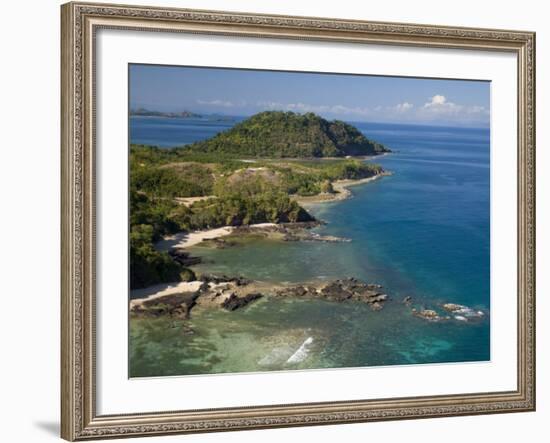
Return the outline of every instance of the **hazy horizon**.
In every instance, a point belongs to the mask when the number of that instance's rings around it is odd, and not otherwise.
[[[234,117],[247,117],[259,112],[273,110],[303,113],[312,112],[330,120],[338,119],[353,122],[383,123],[488,128],[490,120],[490,82],[486,81],[390,77],[348,74],[310,73],[298,72],[168,66],[131,64],[129,68],[129,104],[131,109],[143,108],[151,111],[168,112],[188,111],[200,114],[215,114]]]

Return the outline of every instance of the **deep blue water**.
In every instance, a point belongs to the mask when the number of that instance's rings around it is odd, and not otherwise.
[[[374,160],[388,170],[393,171],[393,175],[371,184],[353,189],[355,197],[325,211],[322,216],[330,222],[327,229],[336,234],[352,231],[357,253],[366,252],[372,267],[391,268],[394,281],[385,283],[397,287],[395,280],[399,281],[399,291],[406,291],[432,298],[443,298],[469,305],[481,305],[489,309],[490,297],[490,135],[488,129],[471,129],[389,125],[359,124],[358,126],[367,136],[390,146],[396,153]]]
[[[130,118],[130,136],[131,144],[140,144],[157,146],[166,148],[180,146],[208,138],[219,132],[229,129],[237,122],[242,120],[242,117],[236,117],[229,120],[217,120],[205,118],[175,118],[132,116]]]
[[[196,247],[194,253],[204,256],[210,264],[204,265],[212,272],[239,273],[259,280],[294,281],[351,276],[383,284],[394,301],[380,312],[370,313],[361,307],[333,306],[315,302],[307,309],[301,305],[283,307],[267,302],[238,315],[253,333],[246,335],[234,322],[235,335],[210,336],[227,318],[211,312],[204,318],[197,313],[196,320],[208,324],[209,332],[195,338],[209,349],[215,349],[216,363],[198,368],[184,365],[151,369],[152,373],[234,372],[266,369],[254,366],[274,344],[267,339],[262,348],[259,337],[282,336],[281,340],[301,340],[311,334],[318,346],[300,367],[328,367],[489,360],[490,354],[490,130],[365,123],[353,123],[368,137],[388,145],[394,153],[371,160],[394,174],[368,184],[352,187],[353,198],[338,202],[318,204],[307,209],[328,223],[318,231],[352,239],[350,243],[290,243],[283,245],[260,241],[241,248],[213,249]],[[204,124],[185,120],[154,123],[156,129],[146,137],[147,127],[153,123],[142,119],[131,119],[133,142],[172,146],[205,138],[221,130],[220,124]],[[435,324],[416,319],[398,302],[410,294],[418,307],[433,308],[444,302],[460,303],[483,310],[487,315],[484,321],[474,324],[454,322]],[[252,343],[258,343],[252,358],[233,361],[224,352],[232,355],[231,343],[250,354]],[[287,367],[276,365],[267,369],[283,369]],[[276,316],[279,311],[286,312],[284,318]],[[171,128],[164,132],[163,124]]]

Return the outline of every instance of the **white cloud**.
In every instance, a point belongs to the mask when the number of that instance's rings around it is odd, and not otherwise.
[[[392,108],[397,112],[402,113],[406,112],[410,110],[414,107],[414,105],[408,102],[398,103],[395,107]]]
[[[217,100],[200,100],[200,99],[195,102],[200,105],[213,106],[230,107],[234,107],[235,105],[233,102],[216,99]]]
[[[283,110],[301,113],[311,112],[316,113],[323,113],[335,115],[343,115],[360,116],[365,117],[373,114],[371,109],[364,107],[350,107],[338,104],[334,105],[315,105],[298,102],[298,103],[265,102],[258,102],[257,106],[272,110]]]
[[[466,112],[469,114],[489,114],[488,110],[483,106],[474,105],[467,108],[466,107]]]
[[[452,103],[448,103],[445,96],[441,95],[435,95],[430,99],[432,100],[424,105],[428,107],[431,106],[436,106],[448,104],[446,105],[452,105]]]
[[[450,101],[443,95],[437,94],[428,99],[430,100],[424,104],[418,115],[419,118],[427,120],[432,120],[445,119],[449,121],[456,121],[461,123],[475,121],[487,121],[489,114],[489,110],[483,106],[477,105],[461,105]]]
[[[448,100],[444,95],[436,94],[423,104],[416,105],[407,101],[388,106],[377,105],[371,108],[367,107],[352,107],[339,104],[332,105],[318,104],[310,104],[301,102],[291,103],[285,103],[274,101],[262,101],[255,103],[258,108],[266,110],[280,110],[301,113],[313,112],[329,118],[353,119],[362,120],[397,122],[412,122],[429,124],[431,122],[438,122],[450,124],[456,123],[458,124],[487,123],[489,115],[489,110],[483,106],[477,105],[461,105]]]
[[[434,95],[429,101],[425,103],[423,107],[426,111],[434,113],[455,114],[462,111],[463,107],[452,102],[448,101],[446,97],[442,95]]]

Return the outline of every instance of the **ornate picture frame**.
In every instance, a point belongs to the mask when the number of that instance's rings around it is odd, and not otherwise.
[[[62,6],[62,56],[61,63],[62,85],[62,175],[61,179],[62,221],[61,369],[62,437],[70,441],[91,439],[299,426],[529,411],[535,410],[535,34],[531,32],[372,22],[336,19],[297,17],[72,2]],[[503,392],[485,392],[447,395],[257,406],[143,413],[136,414],[131,411],[116,415],[97,415],[96,410],[96,247],[96,241],[95,92],[97,79],[95,73],[95,36],[98,29],[255,37],[279,39],[452,49],[467,49],[513,53],[517,56],[517,109],[518,123],[517,146],[518,167],[517,298],[517,389]]]

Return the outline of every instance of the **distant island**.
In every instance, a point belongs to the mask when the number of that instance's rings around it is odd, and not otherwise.
[[[166,112],[160,111],[150,110],[143,108],[136,109],[131,109],[129,115],[136,117],[155,117],[179,119],[205,119],[211,121],[231,122],[235,121],[236,117],[218,114],[201,114],[186,110],[181,111],[177,112]]]
[[[130,116],[158,117],[173,118],[202,118],[204,117],[200,114],[185,110],[180,112],[166,112],[149,110],[144,108],[140,108],[136,109],[130,109]]]
[[[307,158],[361,156],[372,156],[390,152],[388,148],[377,142],[368,139],[354,126],[339,120],[328,121],[313,113],[299,114],[291,112],[273,111],[266,111],[257,114],[237,124],[232,128],[209,139],[192,144],[187,147],[190,151],[197,152],[219,153],[227,155],[233,155],[268,158]]]

